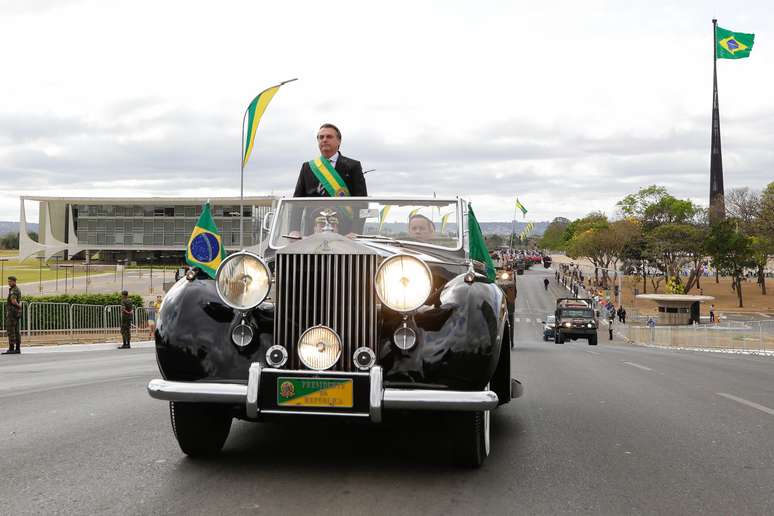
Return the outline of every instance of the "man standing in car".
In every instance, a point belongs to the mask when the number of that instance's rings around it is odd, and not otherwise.
[[[341,143],[341,133],[335,125],[326,122],[320,128],[317,135],[317,143],[321,155],[317,158],[304,163],[301,168],[293,197],[319,197],[368,196],[366,185],[360,162],[342,155],[339,151]]]

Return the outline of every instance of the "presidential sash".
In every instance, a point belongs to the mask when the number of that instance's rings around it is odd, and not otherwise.
[[[327,158],[321,156],[308,162],[309,165],[314,175],[323,186],[330,197],[345,197],[351,195],[349,190],[346,184]]]

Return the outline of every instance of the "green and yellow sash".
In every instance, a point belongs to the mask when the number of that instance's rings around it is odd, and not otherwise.
[[[309,165],[314,175],[323,186],[330,197],[345,197],[351,195],[349,190],[346,184],[327,158],[321,156],[308,162]]]

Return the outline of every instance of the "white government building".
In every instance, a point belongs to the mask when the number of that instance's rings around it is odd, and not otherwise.
[[[136,198],[112,197],[51,197],[21,196],[20,204],[19,258],[23,260],[32,256],[42,256],[47,259],[56,256],[66,259],[85,259],[99,252],[101,259],[106,262],[153,260],[157,262],[182,263],[186,245],[207,198],[158,197]],[[213,216],[227,250],[238,250],[240,246],[240,197],[209,198]],[[252,196],[244,198],[244,248],[259,245],[263,217],[277,201],[274,196]],[[39,241],[33,241],[28,232],[26,212],[25,202],[37,202],[39,206]]]

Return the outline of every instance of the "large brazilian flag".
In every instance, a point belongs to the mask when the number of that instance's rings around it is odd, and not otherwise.
[[[226,255],[218,229],[212,217],[209,201],[204,206],[201,214],[187,244],[186,262],[193,267],[197,267],[207,273],[213,280],[218,267]]]
[[[733,32],[718,26],[716,29],[716,50],[718,59],[736,59],[749,57],[751,51],[753,47],[755,35],[753,34]]]

